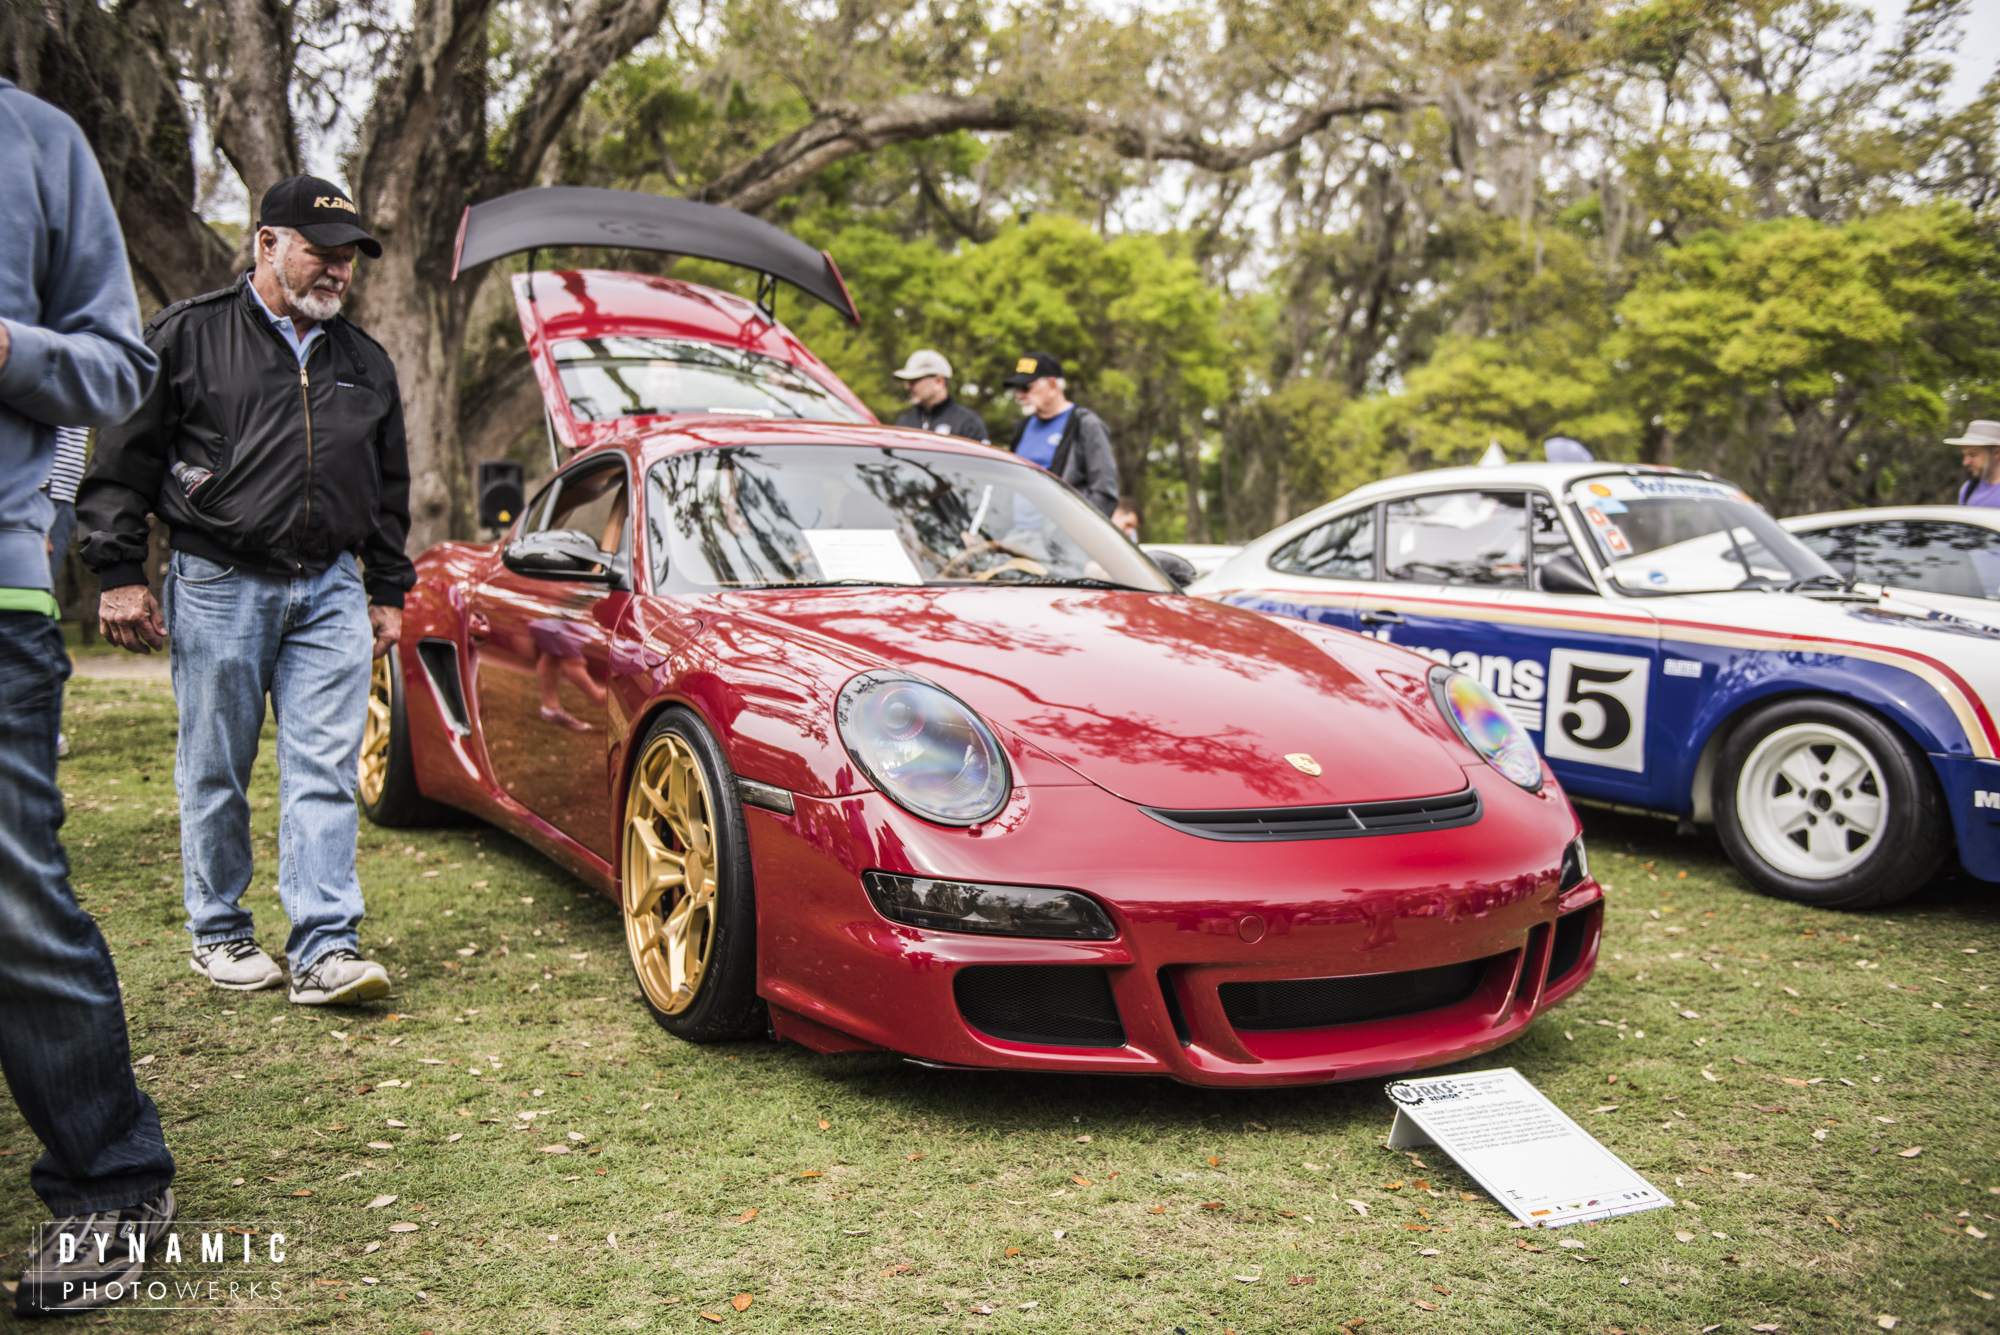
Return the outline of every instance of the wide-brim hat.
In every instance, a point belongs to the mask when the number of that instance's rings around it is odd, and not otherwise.
[[[1988,420],[1976,420],[1969,423],[1964,436],[1947,440],[1943,442],[1949,446],[2000,447],[2000,422]]]
[[[261,201],[257,226],[292,228],[314,245],[328,248],[353,244],[371,258],[380,258],[382,246],[359,224],[357,207],[342,189],[326,179],[305,175],[283,179],[266,191]]]

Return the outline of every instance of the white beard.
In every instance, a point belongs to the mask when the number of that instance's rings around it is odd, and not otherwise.
[[[293,307],[307,318],[315,322],[322,322],[330,319],[339,313],[342,303],[342,296],[311,290],[296,290],[286,284],[287,294]]]

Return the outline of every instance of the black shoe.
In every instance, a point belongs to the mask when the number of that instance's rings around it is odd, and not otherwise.
[[[166,1235],[178,1208],[171,1189],[155,1199],[121,1210],[53,1220],[41,1227],[15,1295],[15,1314],[24,1317],[52,1316],[85,1312],[131,1298],[155,1245]],[[62,1261],[64,1236],[75,1239],[70,1261]],[[109,1236],[100,1261],[97,1237],[101,1234]]]

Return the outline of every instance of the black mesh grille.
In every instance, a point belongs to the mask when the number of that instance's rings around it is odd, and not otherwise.
[[[1590,922],[1595,906],[1562,916],[1555,923],[1555,934],[1548,973],[1549,982],[1554,982],[1564,977],[1579,964],[1587,940]]]
[[[958,971],[953,988],[961,1014],[976,1030],[1002,1040],[1055,1046],[1108,1048],[1124,1046],[1125,1036],[1105,971],[1097,966],[971,966]]]
[[[1225,1013],[1235,1028],[1249,1031],[1303,1029],[1355,1023],[1421,1013],[1460,1003],[1477,991],[1491,960],[1476,961],[1398,973],[1260,982],[1223,983],[1218,990]]]
[[[1274,841],[1331,839],[1435,831],[1469,825],[1481,819],[1481,804],[1477,790],[1469,787],[1459,792],[1435,797],[1327,806],[1231,809],[1192,811],[1140,807],[1146,814],[1168,826],[1199,837],[1227,841]]]

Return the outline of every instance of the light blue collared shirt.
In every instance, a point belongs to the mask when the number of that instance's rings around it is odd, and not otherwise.
[[[268,319],[294,351],[300,366],[304,366],[311,346],[324,332],[324,323],[318,323],[302,338],[297,334],[294,322],[290,317],[280,317],[273,314],[256,289],[253,281],[249,286],[260,307]]]

